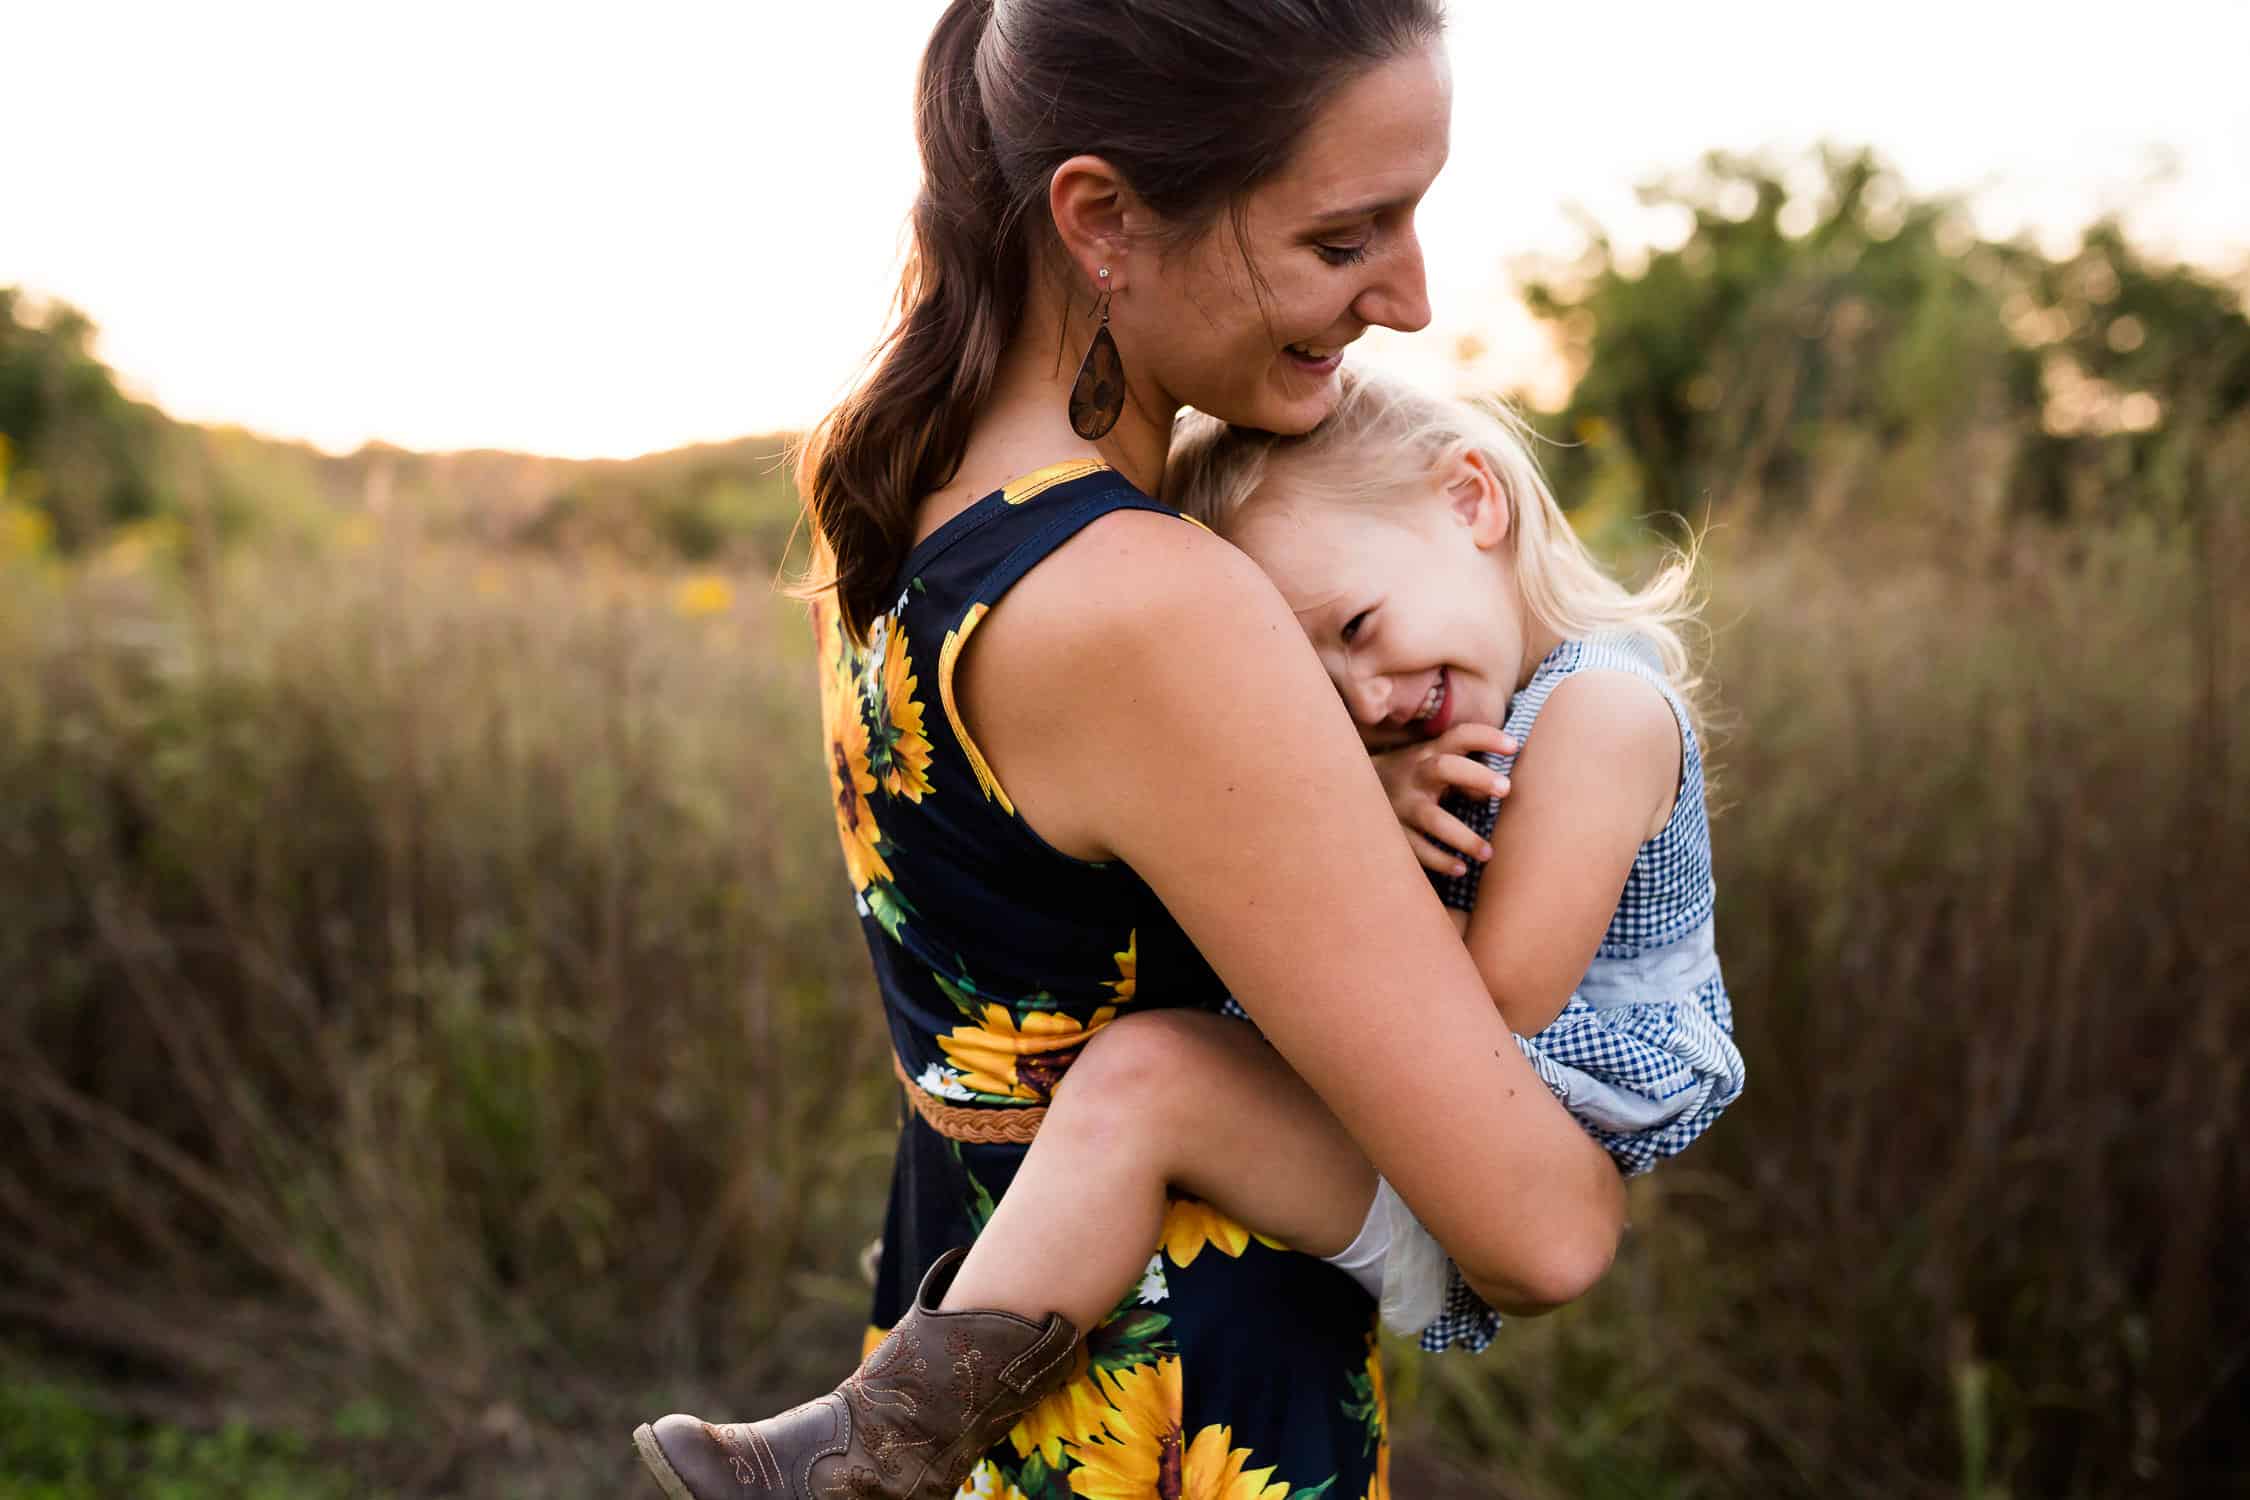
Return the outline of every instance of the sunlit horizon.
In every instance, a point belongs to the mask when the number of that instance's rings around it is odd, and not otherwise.
[[[0,283],[77,306],[102,329],[98,350],[130,391],[186,421],[230,424],[344,453],[373,440],[421,450],[500,448],[568,457],[619,457],[809,425],[846,386],[881,327],[916,174],[909,111],[914,66],[938,4],[905,0],[834,8],[659,3],[633,13],[415,3],[346,12],[259,1],[186,10],[108,3],[45,7],[7,23],[15,60],[0,116],[17,175],[0,222]],[[1530,11],[1455,0],[1451,47],[1456,84],[1453,158],[1421,214],[1436,320],[1423,334],[1369,336],[1363,357],[1436,383],[1553,388],[1541,332],[1514,300],[1509,262],[1576,249],[1575,206],[1628,244],[1663,244],[1676,229],[1635,203],[1634,186],[1716,149],[1798,155],[1818,142],[1876,148],[1918,194],[1969,192],[1981,233],[2064,242],[2093,217],[2116,211],[2145,246],[2238,276],[2250,265],[2250,97],[2233,76],[2250,50],[2250,6],[2158,0],[2124,29],[2095,7],[1900,5],[1877,22],[1760,2],[1650,16],[1632,7]],[[1455,352],[1471,336],[1485,351],[1464,368]]]

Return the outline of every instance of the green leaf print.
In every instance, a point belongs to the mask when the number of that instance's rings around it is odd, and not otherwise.
[[[1338,1476],[1333,1475],[1328,1479],[1317,1486],[1301,1488],[1297,1490],[1290,1496],[1290,1500],[1322,1500],[1336,1483]]]
[[[973,1194],[968,1207],[972,1230],[980,1234],[996,1210],[995,1201],[964,1160],[959,1142],[949,1140],[946,1145]]]
[[[971,1021],[982,1022],[984,1005],[997,1004],[1005,1006],[1019,1025],[1029,1015],[1057,1012],[1063,1009],[1061,1002],[1048,990],[1041,989],[1021,998],[1007,999],[983,990],[966,971],[966,965],[956,956],[957,971],[952,976],[932,970],[932,978],[960,1014]]]
[[[937,986],[964,1018],[974,1021],[980,1019],[981,1014],[975,996],[974,985],[964,976],[958,980],[932,970],[932,977]]]
[[[1004,1478],[1009,1479],[1028,1500],[1068,1500],[1072,1493],[1062,1470],[1049,1467],[1041,1453],[1035,1450],[1011,1476],[1003,1463],[999,1465]]]
[[[900,933],[909,918],[919,915],[910,902],[892,885],[876,880],[862,894],[869,911],[892,941],[901,941]],[[886,840],[883,849],[888,852],[895,847]]]
[[[1346,1417],[1364,1424],[1366,1432],[1364,1451],[1372,1451],[1381,1438],[1382,1428],[1381,1403],[1375,1392],[1373,1377],[1364,1371],[1350,1375],[1348,1382],[1352,1394],[1340,1403]]]
[[[1176,1343],[1165,1334],[1172,1321],[1171,1316],[1139,1308],[1107,1318],[1089,1334],[1086,1341],[1090,1366],[1096,1368],[1119,1371],[1155,1363],[1158,1359],[1177,1353]]]

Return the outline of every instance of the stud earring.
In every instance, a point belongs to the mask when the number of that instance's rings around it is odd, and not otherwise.
[[[1108,327],[1111,300],[1109,267],[1099,268],[1100,291],[1096,310],[1101,320],[1075,378],[1069,397],[1069,416],[1074,433],[1088,441],[1097,440],[1108,434],[1120,418],[1124,403],[1125,385],[1120,354]]]

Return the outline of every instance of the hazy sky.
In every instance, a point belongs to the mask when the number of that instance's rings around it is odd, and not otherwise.
[[[201,4],[28,0],[0,7],[0,282],[72,300],[104,327],[102,350],[133,388],[187,419],[234,422],[344,450],[372,436],[419,448],[502,446],[569,455],[618,455],[808,422],[832,400],[877,332],[916,175],[908,116],[913,70],[936,0],[603,4],[208,0]],[[1414,339],[1370,337],[1368,356],[1437,376],[1458,334],[1476,331],[1495,348],[1482,374],[1505,383],[1537,372],[1537,340],[1508,302],[1506,257],[1571,249],[1570,202],[1636,234],[1663,235],[1634,208],[1631,185],[1708,149],[1868,141],[1891,155],[1917,190],[1979,188],[1987,228],[2063,230],[2121,204],[2150,242],[2224,266],[2250,258],[2250,2],[2143,0],[2138,5],[1902,0],[1880,7],[1708,1],[1695,7],[1453,0],[1454,152],[1421,217],[1438,323]],[[2175,163],[2168,184],[2140,186],[2159,148]]]

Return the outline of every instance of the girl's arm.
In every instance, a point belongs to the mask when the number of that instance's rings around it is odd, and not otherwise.
[[[1519,758],[1492,837],[1493,856],[1483,875],[1466,931],[1468,949],[1511,1030],[1529,1037],[1552,1023],[1584,975],[1615,912],[1637,850],[1668,821],[1681,774],[1682,747],[1678,725],[1664,696],[1647,680],[1621,672],[1589,671],[1573,675],[1554,690]]]
[[[995,609],[960,666],[956,685],[982,748],[1021,813],[1050,843],[1079,858],[1124,858],[1150,883],[1272,1042],[1453,1255],[1473,1287],[1496,1305],[1549,1306],[1576,1298],[1607,1269],[1623,1224],[1623,1185],[1610,1161],[1531,1073],[1399,832],[1364,750],[1290,612],[1266,578],[1237,550],[1171,518],[1129,511],[1098,520],[1021,581]]]

